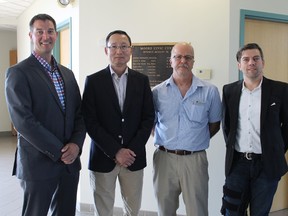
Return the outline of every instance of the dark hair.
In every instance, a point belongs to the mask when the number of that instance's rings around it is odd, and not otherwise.
[[[34,22],[37,20],[41,20],[43,21],[48,20],[52,22],[54,26],[55,31],[56,29],[56,23],[55,21],[50,15],[46,14],[37,14],[39,15],[35,15],[31,20],[29,24],[30,28],[30,31],[34,30],[33,29]]]
[[[243,51],[253,49],[258,49],[260,53],[261,59],[264,60],[264,57],[263,52],[260,46],[256,43],[249,43],[243,46],[243,47],[239,49],[236,55],[236,58],[238,62],[240,62],[242,55]]]
[[[111,36],[115,34],[125,35],[127,37],[130,44],[128,45],[132,45],[131,39],[129,35],[124,31],[120,30],[116,30],[111,32],[107,35],[106,40],[106,47],[108,43]]]

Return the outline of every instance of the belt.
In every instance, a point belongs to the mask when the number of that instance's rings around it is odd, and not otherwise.
[[[171,153],[178,155],[190,155],[194,153],[205,151],[206,150],[194,151],[178,150],[171,150],[164,148],[166,147],[160,146],[159,145],[159,149],[166,152]]]
[[[239,159],[254,160],[262,159],[261,158],[262,154],[257,154],[249,152],[243,152],[245,153],[235,151],[235,156]]]

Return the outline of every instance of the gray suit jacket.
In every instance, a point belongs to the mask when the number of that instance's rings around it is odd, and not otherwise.
[[[79,156],[72,165],[65,165],[60,159],[62,154],[61,150],[65,144],[71,142],[76,143],[81,151],[85,136],[85,131],[84,122],[81,113],[81,97],[78,86],[72,71],[62,65],[58,65],[59,71],[62,75],[65,87],[66,107],[65,113],[62,107],[53,83],[44,68],[33,55],[23,61],[7,70],[5,87],[6,91],[6,97],[9,113],[12,121],[18,132],[18,141],[16,157],[13,172],[19,178],[25,180],[41,180],[56,177],[64,170],[67,169],[71,172],[80,171],[81,167]]]
[[[285,153],[288,147],[288,84],[281,82],[271,80],[264,77],[262,84],[260,128],[260,138],[262,150],[262,162],[264,171],[269,178],[279,178],[287,172],[287,164],[285,158]],[[232,168],[238,123],[239,105],[243,80],[223,86],[223,111],[224,111],[222,127],[226,144],[226,157],[225,172],[228,176]]]

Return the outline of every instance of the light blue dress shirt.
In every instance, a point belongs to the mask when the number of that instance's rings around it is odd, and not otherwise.
[[[170,150],[178,150],[197,151],[206,149],[209,147],[210,135],[208,123],[214,123],[222,120],[222,107],[219,92],[217,87],[196,77],[193,74],[193,80],[191,86],[183,98],[178,88],[174,82],[172,76],[170,78],[156,86],[152,90],[156,116],[155,121],[155,132],[154,137],[156,145],[161,145]]]

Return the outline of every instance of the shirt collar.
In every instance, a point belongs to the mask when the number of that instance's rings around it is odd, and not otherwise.
[[[111,74],[112,77],[116,75],[117,76],[118,76],[111,66],[110,64],[109,66]],[[126,67],[125,71],[122,75],[124,74],[128,75],[128,67]]]
[[[58,66],[56,59],[55,59],[52,54],[51,58],[52,66],[43,58],[34,51],[32,51],[32,53],[34,56],[44,68],[50,72],[57,70]]]
[[[192,83],[191,87],[189,88],[195,88],[204,86],[203,81],[197,77],[193,74]],[[173,79],[173,77],[171,74],[170,79],[169,77],[166,81],[166,86],[172,85],[176,85]]]
[[[262,78],[259,84],[256,88],[252,90],[251,92],[254,91],[259,90],[257,89],[261,89],[262,84],[263,80],[263,78]],[[243,80],[242,85],[242,91],[247,90],[251,91],[250,90],[249,89],[245,87],[244,82]]]

